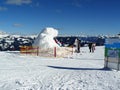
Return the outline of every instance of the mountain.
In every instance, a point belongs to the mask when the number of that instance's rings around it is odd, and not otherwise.
[[[13,50],[20,50],[20,46],[31,46],[35,37],[36,36],[29,36],[15,35],[8,34],[4,32],[2,32],[0,30],[0,51]]]
[[[20,50],[20,46],[31,46],[33,43],[35,39],[38,35],[27,35],[13,34],[9,34],[5,32],[1,31],[0,32],[0,51],[4,51],[11,50],[9,51],[14,50]],[[99,46],[104,45],[106,37],[107,38],[119,38],[120,36],[118,35],[111,36],[109,35],[103,35],[91,36],[85,35],[87,36],[83,35],[85,36],[81,35],[73,35],[75,36],[71,35],[73,36],[67,35],[59,35],[55,38],[57,38],[60,43],[61,41],[62,46],[72,46],[74,42],[76,37],[78,37],[81,41],[81,43],[82,41],[81,46],[84,46],[90,42],[95,42],[97,46]]]
[[[10,35],[5,32],[1,31],[0,32],[0,38],[3,38],[8,36]]]

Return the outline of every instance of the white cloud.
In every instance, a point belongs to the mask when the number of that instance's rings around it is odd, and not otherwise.
[[[36,6],[37,7],[41,6],[40,5],[37,1]]]
[[[8,9],[5,7],[1,7],[0,5],[0,11],[6,11]]]
[[[77,7],[81,7],[82,5],[81,1],[83,0],[73,0],[72,5]]]
[[[34,3],[30,5],[32,8],[35,7],[40,7],[40,3],[39,2],[35,2],[37,3]]]
[[[16,27],[22,27],[23,25],[18,23],[14,23],[13,26]]]
[[[62,10],[58,9],[57,8],[56,13],[60,13],[58,14],[62,13]]]
[[[93,1],[94,0],[73,0],[72,3],[73,6],[78,7],[83,7],[83,3],[89,3]]]
[[[32,3],[32,0],[6,0],[6,4],[8,4],[17,5],[28,4]]]

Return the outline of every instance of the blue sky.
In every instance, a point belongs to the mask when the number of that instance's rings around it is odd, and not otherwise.
[[[57,29],[59,29],[59,34],[75,35],[77,34],[78,35],[82,33],[85,34],[89,35],[93,35],[104,34],[102,35],[110,34],[108,35],[118,34],[120,31],[120,0],[0,0],[0,30],[10,33],[14,33],[29,34],[39,33],[43,28],[48,27],[53,27]]]

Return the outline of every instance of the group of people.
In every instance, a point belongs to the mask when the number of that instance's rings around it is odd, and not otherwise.
[[[80,53],[81,41],[80,39],[76,38],[74,44],[76,48],[75,52]],[[91,42],[89,44],[88,42],[89,51],[93,53],[95,50],[95,48],[96,44]]]
[[[76,38],[74,44],[75,48],[76,46],[75,52],[80,53],[81,41],[79,38]],[[95,50],[95,48],[96,44],[91,42],[88,43],[89,51],[93,53]],[[54,38],[55,42],[60,46],[62,46],[62,42],[61,44],[56,38]]]

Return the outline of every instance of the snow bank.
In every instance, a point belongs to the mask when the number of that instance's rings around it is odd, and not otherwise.
[[[59,47],[59,46],[54,40],[54,36],[55,38],[58,34],[58,30],[57,30],[53,28],[48,27],[48,28],[43,29],[36,39],[35,40],[33,46],[37,46],[41,48],[47,49],[48,48]]]

